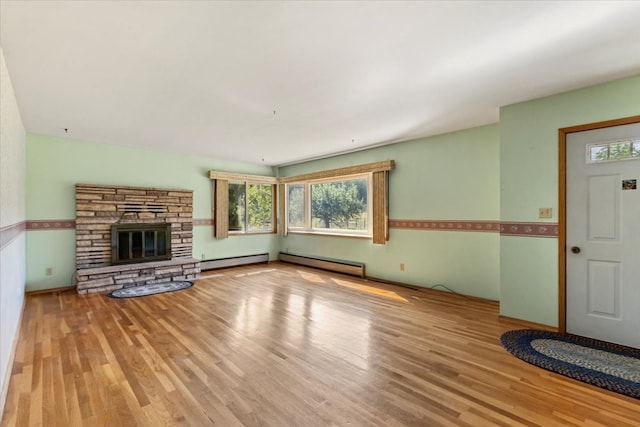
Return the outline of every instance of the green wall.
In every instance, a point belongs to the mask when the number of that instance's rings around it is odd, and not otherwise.
[[[316,171],[390,159],[396,160],[396,169],[390,173],[390,219],[469,220],[499,220],[499,127],[495,124],[418,140],[411,141],[281,168],[280,176],[291,176]],[[384,245],[373,245],[371,241],[340,237],[291,234],[282,239],[281,249],[294,253],[349,259],[364,262],[369,276],[421,286],[445,285],[456,292],[495,300],[499,300],[499,237],[497,233],[488,233],[391,229],[389,242]],[[405,271],[400,271],[400,263],[405,263]]]
[[[631,116],[640,114],[640,76],[582,89],[501,108],[500,119],[500,175],[501,197],[500,220],[505,221],[544,221],[537,219],[538,207],[553,207],[553,218],[547,221],[557,223],[558,201],[558,129],[578,125]],[[503,236],[500,240],[500,286],[501,314],[554,326],[558,326],[558,256],[557,239]]]
[[[207,175],[210,170],[215,170],[264,175],[273,175],[273,168],[217,160],[166,152],[152,151],[32,134],[27,134],[27,155],[27,220],[48,220],[75,219],[75,184],[79,183],[189,189],[194,191],[194,219],[212,218],[212,182]],[[71,230],[49,230],[45,231],[28,231],[26,240],[27,254],[27,290],[34,290],[67,286],[71,284],[75,269],[75,232]],[[223,240],[213,239],[213,226],[195,226],[193,255],[197,258],[209,259],[268,252],[272,258],[277,257],[278,238],[274,235],[236,236]],[[47,268],[52,268],[54,274],[46,275]]]

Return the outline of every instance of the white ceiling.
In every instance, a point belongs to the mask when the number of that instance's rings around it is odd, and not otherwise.
[[[499,1],[412,2],[392,1],[292,2],[122,1],[0,1],[1,42],[26,131],[90,141],[186,153],[259,164],[279,165],[496,122],[502,106],[629,76],[640,74],[640,2],[550,1],[515,2]]]

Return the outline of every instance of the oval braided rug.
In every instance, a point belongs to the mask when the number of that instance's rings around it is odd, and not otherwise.
[[[177,281],[175,282],[167,282],[135,286],[115,290],[108,294],[109,297],[116,298],[131,298],[175,291],[185,289],[191,287],[194,283],[187,281]]]
[[[588,338],[539,330],[526,329],[509,331],[503,334],[500,339],[504,348],[517,357],[529,363],[559,374],[603,388],[629,396],[640,399],[640,349],[631,348]]]

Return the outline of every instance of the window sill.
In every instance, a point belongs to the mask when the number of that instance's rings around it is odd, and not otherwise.
[[[330,237],[335,237],[352,238],[364,240],[371,240],[373,236],[366,234],[357,234],[334,232],[311,231],[299,230],[288,230],[288,234],[308,235],[312,235]]]
[[[273,235],[277,233],[274,231],[251,232],[239,232],[229,231],[229,236],[245,236],[266,235]]]

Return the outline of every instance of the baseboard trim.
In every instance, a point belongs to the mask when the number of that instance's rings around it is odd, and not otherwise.
[[[233,257],[205,260],[200,261],[201,271],[205,271],[238,266],[262,263],[269,263],[269,253],[263,253],[261,254],[257,254]]]
[[[497,300],[469,295],[444,289],[438,289],[439,286],[423,286],[408,284],[403,282],[399,282],[390,280],[367,276],[365,280],[368,280],[401,287],[413,290],[420,292],[424,292],[431,291],[442,292],[453,295],[457,295],[464,298],[474,300],[499,304],[499,301]]]
[[[375,277],[371,276],[367,276],[366,275],[365,280],[377,282],[401,287],[417,291],[420,291],[424,289],[429,289],[424,287],[413,285],[407,283],[394,281]]]
[[[503,320],[512,321],[525,324],[525,326],[534,329],[539,329],[554,332],[558,332],[558,328],[552,326],[539,323],[526,320],[503,315],[499,315],[499,318]]]
[[[15,360],[19,338],[21,333],[23,317],[26,303],[26,298],[23,298],[22,305],[18,322],[18,327],[15,335],[13,339],[12,349],[9,357],[9,361],[5,375],[5,378],[3,379],[2,388],[0,396],[0,422],[4,411],[7,397]]]
[[[77,287],[73,286],[64,286],[66,287],[61,287],[44,289],[28,291],[24,292],[26,296],[29,296],[41,294],[46,294],[51,293],[58,294],[69,291],[75,291]]]
[[[350,261],[300,255],[280,252],[278,260],[282,262],[306,266],[335,272],[345,274],[356,276],[361,278],[365,278],[365,263]]]

